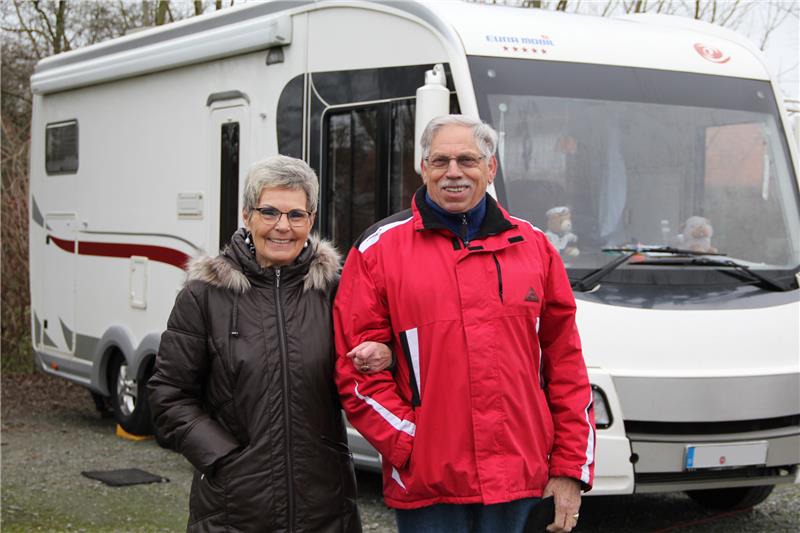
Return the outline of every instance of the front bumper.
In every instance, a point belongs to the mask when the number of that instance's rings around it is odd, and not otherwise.
[[[795,482],[800,462],[800,426],[790,426],[774,430],[741,433],[677,435],[629,433],[635,473],[635,493],[656,492],[770,485]],[[768,447],[765,464],[742,466],[705,468],[692,470],[685,467],[687,446],[710,444],[726,445],[747,442],[766,442]]]
[[[604,391],[615,420],[607,430],[598,430],[594,494],[618,494],[624,492],[660,492],[770,485],[797,482],[800,478],[800,415],[793,385],[799,377],[795,374],[757,377],[746,383],[739,377],[732,379],[718,378],[699,380],[695,378],[614,378],[598,369],[590,369],[590,380]],[[687,449],[694,446],[724,447],[753,442],[765,443],[767,450],[764,462],[736,466],[726,466],[721,452],[719,465],[693,469],[687,467]],[[615,486],[615,479],[630,472],[630,486]],[[627,457],[623,452],[623,441],[627,447]]]

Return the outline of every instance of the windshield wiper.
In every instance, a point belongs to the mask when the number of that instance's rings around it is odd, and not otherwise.
[[[764,288],[774,291],[781,292],[791,290],[792,287],[784,284],[777,280],[762,274],[746,265],[729,258],[719,259],[711,257],[694,257],[686,263],[694,265],[700,265],[716,267],[718,271],[725,273],[727,267],[743,274],[751,280],[756,282]]]
[[[629,261],[634,255],[646,253],[660,253],[681,256],[705,256],[709,255],[724,256],[725,254],[717,253],[699,252],[691,250],[665,246],[639,246],[637,247],[626,247],[602,248],[602,252],[619,252],[623,254],[608,263],[599,269],[577,280],[571,282],[571,287],[575,290],[583,292],[587,292],[595,288],[601,279],[602,279],[622,265]]]
[[[572,289],[584,292],[590,291],[595,288],[600,280],[626,262],[634,255],[639,252],[633,251],[620,256],[611,261],[599,269],[577,280],[571,282]]]
[[[728,254],[717,252],[703,252],[694,250],[678,248],[669,246],[639,246],[635,247],[617,247],[603,248],[602,252],[623,252],[646,253],[661,253],[675,255],[698,256],[725,256]]]
[[[600,280],[628,261],[636,254],[647,254],[652,253],[676,256],[686,256],[686,261],[679,264],[697,265],[715,267],[719,271],[725,273],[728,267],[735,270],[767,289],[775,291],[790,291],[792,287],[785,285],[779,281],[764,275],[752,269],[748,266],[727,257],[725,253],[709,252],[702,252],[665,246],[643,246],[641,247],[629,247],[607,248],[601,250],[605,252],[619,252],[623,254],[597,270],[571,283],[572,288],[585,293],[595,288]],[[676,264],[673,260],[670,264]]]

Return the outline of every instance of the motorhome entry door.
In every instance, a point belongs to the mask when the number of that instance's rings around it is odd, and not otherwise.
[[[44,218],[47,230],[44,262],[40,262],[41,270],[38,275],[42,283],[39,302],[35,302],[35,311],[42,314],[36,317],[38,334],[35,339],[37,350],[64,355],[71,355],[75,348],[75,298],[76,258],[78,253],[77,230],[77,218],[75,213],[47,213]]]

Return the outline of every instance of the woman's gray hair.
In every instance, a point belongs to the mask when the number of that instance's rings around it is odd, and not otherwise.
[[[247,175],[243,193],[242,202],[245,209],[249,212],[257,205],[263,188],[301,189],[306,193],[306,209],[313,214],[317,211],[319,188],[319,182],[316,174],[312,168],[302,160],[282,155],[276,155],[255,163],[250,168]]]
[[[497,147],[498,135],[496,131],[489,125],[477,119],[463,115],[452,114],[450,115],[443,115],[435,118],[430,121],[424,130],[421,136],[420,143],[422,151],[422,158],[428,158],[432,141],[436,133],[445,126],[454,125],[468,127],[472,128],[475,140],[479,150],[484,157],[489,158],[494,155]]]

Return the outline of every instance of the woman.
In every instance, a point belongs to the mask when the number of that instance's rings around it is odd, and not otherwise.
[[[332,374],[334,364],[331,316],[332,291],[338,280],[339,256],[331,244],[311,235],[318,198],[318,178],[303,161],[277,155],[251,167],[243,194],[243,227],[235,233],[221,256],[196,258],[190,265],[187,284],[178,296],[161,341],[155,372],[149,383],[151,405],[160,439],[184,455],[196,469],[191,491],[188,531],[223,531],[361,532],[357,508],[354,472]],[[390,355],[386,345],[371,343],[352,356],[363,372],[374,372],[388,365]]]

